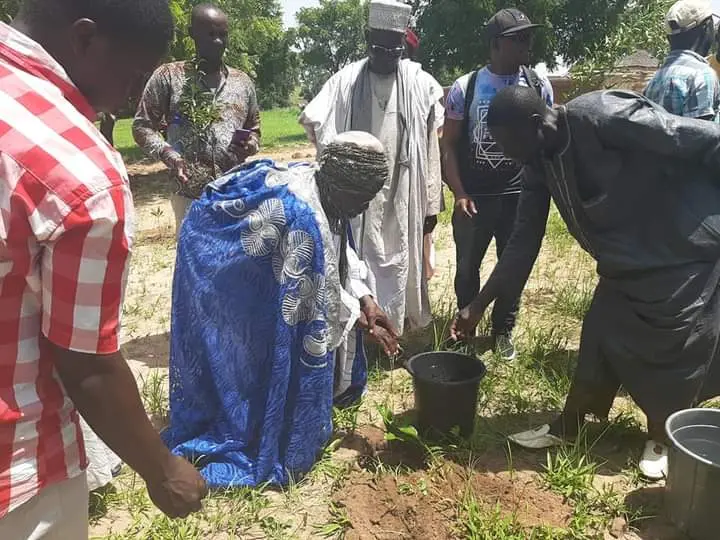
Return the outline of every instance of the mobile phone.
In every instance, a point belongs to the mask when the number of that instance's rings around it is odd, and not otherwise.
[[[241,145],[248,140],[252,134],[252,131],[244,129],[235,130],[231,143],[237,145]]]

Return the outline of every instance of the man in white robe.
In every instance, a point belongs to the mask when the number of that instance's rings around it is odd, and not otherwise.
[[[441,178],[438,135],[445,111],[440,103],[443,93],[441,86],[415,62],[401,59],[405,46],[405,33],[411,14],[410,7],[394,0],[373,0],[370,4],[369,27],[367,33],[369,57],[346,67],[328,80],[319,94],[305,109],[299,120],[320,152],[337,133],[353,130],[370,132],[382,142],[386,151],[391,173],[387,183],[364,214],[353,221],[352,227],[358,253],[374,276],[378,302],[399,331],[427,326],[431,320],[431,311],[423,265],[424,227],[427,218],[437,216],[441,210]]]

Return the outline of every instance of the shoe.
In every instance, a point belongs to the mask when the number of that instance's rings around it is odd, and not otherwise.
[[[517,353],[514,345],[510,336],[505,334],[499,334],[495,336],[493,349],[495,353],[499,354],[502,359],[506,361],[511,361],[516,359]]]
[[[651,440],[646,443],[642,457],[639,464],[639,468],[642,475],[649,480],[657,481],[667,477],[668,469],[668,448],[664,445]]]
[[[546,424],[536,429],[515,434],[508,437],[510,441],[524,448],[531,449],[545,449],[562,445],[564,440],[550,433],[550,425]]]

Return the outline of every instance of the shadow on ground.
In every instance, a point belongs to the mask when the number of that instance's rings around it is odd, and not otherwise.
[[[640,488],[628,494],[625,501],[628,509],[638,517],[633,524],[636,536],[643,540],[689,540],[686,536],[676,529],[669,521],[665,513],[664,500],[665,491],[664,487],[653,486]]]
[[[122,346],[122,350],[125,357],[128,360],[139,362],[144,364],[149,368],[165,368],[169,366],[170,333],[158,334],[135,339],[126,343]]]
[[[155,202],[159,198],[167,199],[173,190],[168,175],[167,171],[157,164],[152,164],[144,166],[135,166],[130,169],[130,179],[131,189],[136,206],[139,206]]]

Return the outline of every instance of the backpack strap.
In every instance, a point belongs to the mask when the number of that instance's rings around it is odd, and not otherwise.
[[[477,78],[479,71],[478,69],[471,74],[465,93],[464,115],[463,120],[463,134],[467,135],[469,128],[469,122],[470,120],[472,103],[474,99]]]
[[[534,89],[542,99],[543,95],[543,83],[539,76],[535,70],[527,66],[521,66],[522,73],[529,85],[529,87]]]
[[[459,162],[462,164],[466,162],[466,157],[470,149],[469,127],[470,123],[471,109],[474,98],[477,78],[479,71],[478,69],[471,74],[465,93],[465,99],[464,112],[460,143],[457,149]],[[461,176],[463,176],[462,168],[461,164]]]

